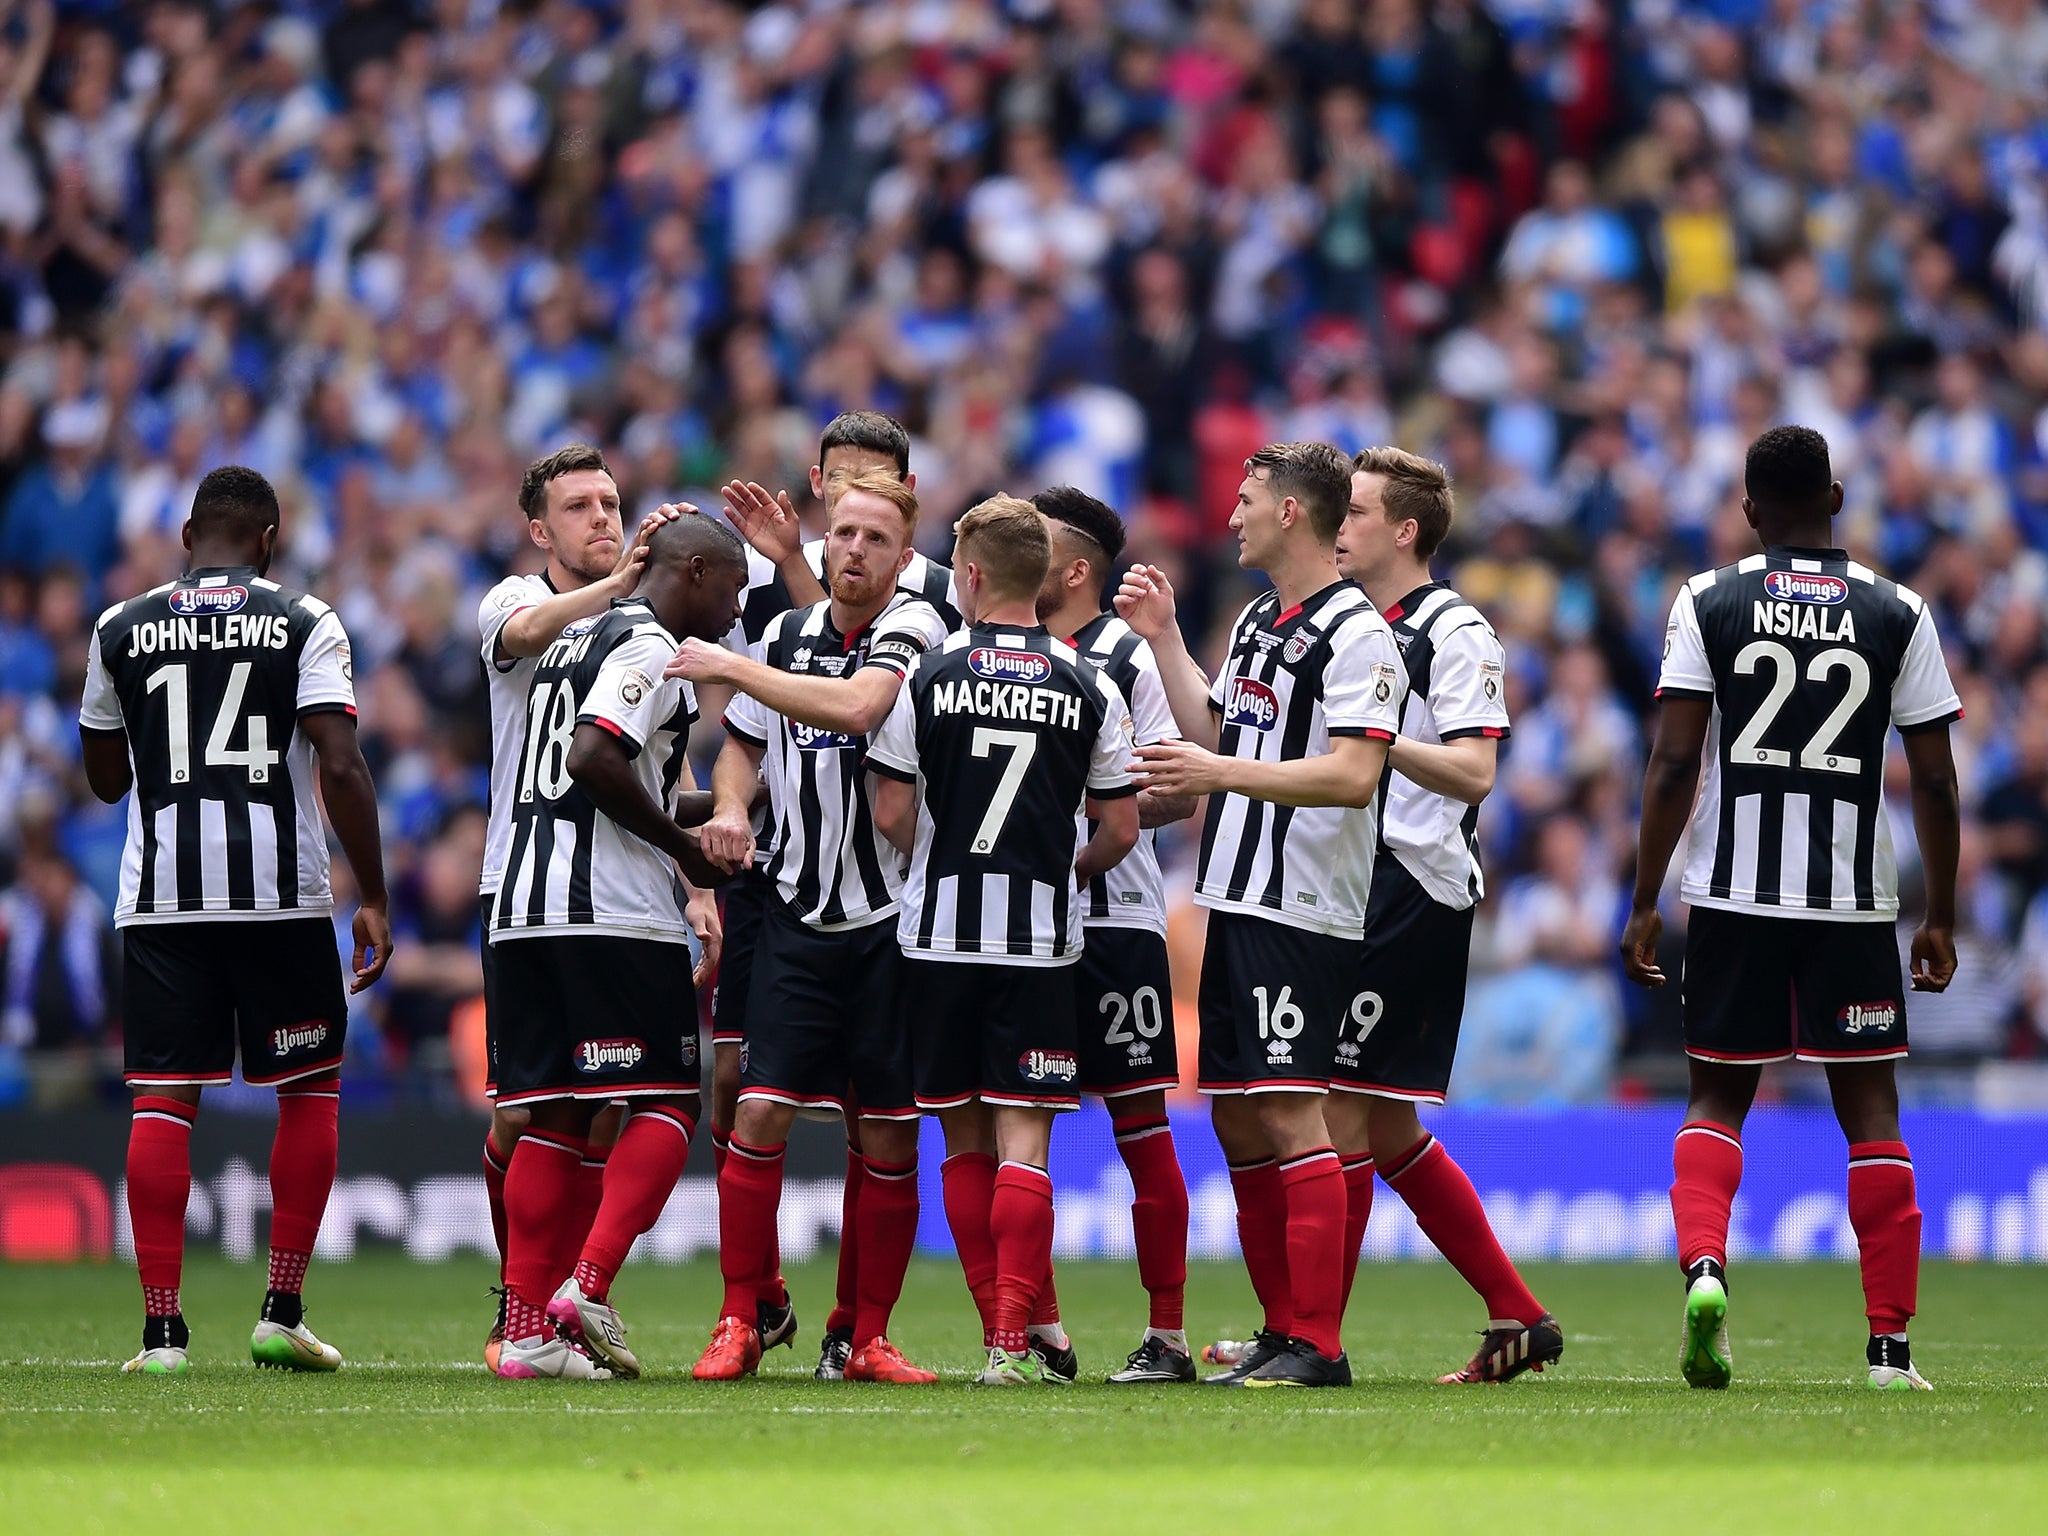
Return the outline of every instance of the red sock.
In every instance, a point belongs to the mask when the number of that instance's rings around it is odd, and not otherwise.
[[[507,1225],[504,1190],[508,1163],[501,1159],[488,1133],[481,1158],[492,1226],[500,1261],[500,1282],[502,1286],[507,1248]]]
[[[827,1332],[855,1326],[859,1300],[859,1237],[862,1229],[859,1214],[867,1170],[865,1158],[859,1148],[849,1145],[847,1149],[847,1167],[842,1196],[842,1213],[836,1279],[835,1304],[826,1323]],[[856,1346],[867,1339],[857,1331]]]
[[[504,1277],[508,1294],[507,1337],[516,1341],[546,1334],[545,1309],[560,1281],[553,1281],[561,1245],[561,1232],[576,1199],[586,1141],[568,1134],[528,1129],[521,1135],[507,1169],[506,1188],[508,1243]]]
[[[190,1138],[198,1107],[164,1096],[140,1093],[134,1100],[126,1167],[128,1207],[147,1316],[159,1317],[179,1315],[186,1209],[191,1187]]]
[[[729,1133],[721,1132],[714,1127],[711,1133],[711,1141],[714,1163],[714,1177],[722,1176],[729,1152]]]
[[[1863,1142],[1849,1146],[1848,1211],[1859,1243],[1859,1261],[1871,1334],[1903,1333],[1916,1311],[1922,1216],[1917,1205],[1914,1174],[1908,1148],[1901,1142]]]
[[[988,1153],[963,1153],[946,1159],[942,1166],[942,1192],[946,1217],[967,1284],[981,1318],[985,1346],[993,1335],[996,1297],[997,1255],[991,1228],[991,1216],[997,1170],[996,1159]]]
[[[858,1307],[852,1324],[855,1349],[886,1335],[893,1308],[899,1298],[914,1246],[920,1212],[915,1158],[901,1165],[864,1162],[864,1185],[858,1209],[859,1237]]]
[[[563,1218],[552,1277],[555,1290],[571,1277],[587,1246],[603,1199],[607,1164],[613,1149],[587,1143],[579,1166],[573,1199]]]
[[[1293,1309],[1292,1334],[1311,1343],[1324,1356],[1333,1358],[1342,1352],[1340,1333],[1346,1193],[1340,1162],[1333,1148],[1325,1146],[1280,1164],[1279,1177],[1285,1192],[1287,1265]]]
[[[634,1242],[657,1222],[684,1169],[695,1125],[686,1115],[666,1107],[635,1109],[607,1158],[597,1163],[601,1179],[601,1200],[573,1270],[585,1295],[603,1299]],[[587,1191],[578,1187],[578,1206],[588,1199]],[[579,1187],[587,1180],[587,1173],[579,1171]],[[592,1167],[586,1158],[581,1170]]]
[[[1727,1257],[1727,1236],[1731,1207],[1741,1179],[1743,1159],[1739,1132],[1727,1126],[1707,1121],[1691,1121],[1681,1127],[1674,1142],[1674,1182],[1670,1194],[1682,1268],[1689,1268],[1702,1258],[1709,1258],[1725,1267]]]
[[[1245,1264],[1264,1314],[1264,1328],[1283,1335],[1293,1332],[1293,1301],[1288,1266],[1286,1199],[1276,1162],[1269,1160],[1245,1165],[1231,1165],[1229,1171],[1237,1208],[1237,1223]]]
[[[1344,1243],[1343,1299],[1346,1310],[1353,1289],[1364,1237],[1369,1222],[1374,1195],[1375,1167],[1373,1157],[1368,1153],[1342,1157],[1341,1164],[1346,1192],[1346,1217]]]
[[[1049,1254],[1047,1266],[1032,1299],[1027,1320],[1028,1327],[1050,1329],[1058,1327],[1060,1322],[1059,1303],[1055,1274]]]
[[[1180,1330],[1184,1324],[1189,1199],[1169,1125],[1164,1117],[1134,1117],[1112,1120],[1117,1150],[1133,1182],[1132,1218],[1139,1277],[1150,1298],[1149,1327],[1161,1330]]]
[[[1501,1246],[1469,1177],[1434,1137],[1425,1132],[1423,1139],[1392,1161],[1384,1177],[1413,1212],[1421,1230],[1485,1302],[1490,1323],[1534,1324],[1545,1312]]]
[[[742,1319],[750,1328],[757,1323],[759,1302],[773,1297],[778,1251],[777,1219],[783,1184],[786,1144],[754,1148],[735,1136],[730,1142],[727,1161],[719,1185],[720,1264],[726,1287],[720,1315]]]
[[[338,1159],[338,1089],[329,1085],[315,1089],[287,1086],[277,1090],[278,1117],[269,1169],[272,1205],[269,1290],[296,1293],[301,1287],[336,1175]]]
[[[1054,1219],[1052,1183],[1046,1170],[1027,1164],[1004,1161],[996,1172],[990,1219],[997,1269],[994,1344],[1017,1353],[1029,1347],[1027,1328],[1035,1296],[1045,1288],[1050,1274]]]

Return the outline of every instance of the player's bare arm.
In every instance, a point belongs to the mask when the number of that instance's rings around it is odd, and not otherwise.
[[[877,773],[869,773],[871,814],[875,824],[890,844],[906,855],[910,854],[914,844],[917,809],[917,790],[914,784]]]
[[[1136,566],[1126,573],[1113,602],[1116,612],[1152,646],[1176,725],[1189,741],[1213,749],[1220,736],[1209,696],[1210,680],[1190,654],[1177,621],[1174,592],[1164,572],[1155,566]]]
[[[1903,736],[1911,784],[1911,802],[1916,835],[1922,853],[1926,893],[1926,913],[1911,942],[1909,987],[1914,991],[1943,992],[1955,973],[1957,962],[1953,933],[1956,876],[1960,839],[1959,792],[1948,727],[1908,731]]]
[[[1425,789],[1469,805],[1480,805],[1495,785],[1498,751],[1497,737],[1469,736],[1438,743],[1423,742],[1403,737],[1389,748],[1388,762],[1394,771]]]
[[[636,587],[647,558],[648,541],[657,528],[679,516],[696,513],[696,507],[686,504],[663,504],[643,519],[633,540],[623,549],[610,576],[580,588],[556,594],[511,616],[500,629],[495,646],[502,658],[538,656],[568,625],[604,611],[614,599],[630,595]]]
[[[1083,887],[1097,875],[1106,873],[1121,863],[1136,845],[1140,830],[1138,796],[1124,795],[1103,800],[1088,796],[1085,811],[1096,829],[1077,857],[1075,867],[1077,885]]]
[[[1194,795],[1172,795],[1146,790],[1138,795],[1139,823],[1141,829],[1153,829],[1185,820],[1195,815],[1202,803],[1202,797]]]
[[[666,678],[684,678],[694,683],[724,683],[754,698],[768,709],[808,726],[849,735],[865,735],[877,729],[888,714],[902,685],[902,677],[889,667],[867,666],[846,679],[790,673],[738,654],[710,641],[687,639],[663,671]]]
[[[674,817],[678,825],[684,828],[700,828],[715,811],[715,800],[712,790],[688,790],[677,793]]]
[[[730,878],[731,871],[721,868],[704,854],[697,836],[683,828],[650,796],[633,771],[630,759],[616,737],[599,725],[587,721],[577,725],[566,765],[570,777],[584,790],[598,810],[622,828],[660,849],[676,862],[687,881],[696,886],[715,886]]]
[[[1136,749],[1132,772],[1144,789],[1170,794],[1195,796],[1231,791],[1274,803],[1302,807],[1335,806],[1362,808],[1372,803],[1387,759],[1388,742],[1374,735],[1334,736],[1328,753],[1290,760],[1262,761],[1225,757],[1187,741],[1169,741]]]
[[[753,858],[755,846],[752,824],[752,808],[759,784],[764,749],[729,735],[712,769],[713,813],[699,831],[705,856],[735,871],[745,868]]]
[[[799,517],[787,491],[772,493],[758,483],[734,481],[721,488],[730,520],[750,545],[776,565],[795,607],[807,606],[825,598],[825,589],[805,559],[802,550],[803,535]]]
[[[1620,945],[1624,972],[1639,985],[1653,989],[1664,985],[1667,978],[1654,961],[1663,926],[1657,903],[1670,860],[1685,830],[1697,793],[1702,753],[1711,718],[1712,702],[1709,698],[1668,695],[1661,701],[1655,736],[1645,777],[1636,880],[1631,910]]]
[[[326,710],[303,716],[298,724],[314,749],[318,761],[320,790],[328,817],[350,865],[359,893],[359,908],[353,920],[352,993],[360,993],[381,978],[390,957],[391,939],[375,787],[360,747],[355,716],[342,710]]]
[[[133,772],[127,733],[123,730],[100,730],[82,726],[80,731],[83,767],[89,788],[103,803],[116,804],[128,793],[132,785]]]

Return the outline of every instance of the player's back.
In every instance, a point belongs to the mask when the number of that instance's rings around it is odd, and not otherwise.
[[[302,715],[332,708],[354,712],[351,652],[339,619],[325,603],[242,568],[201,569],[106,610],[94,626],[82,726],[125,730],[135,774],[116,921],[327,911],[332,906],[328,855],[314,791],[314,750],[297,725]]]
[[[891,726],[909,728],[921,790],[916,840],[904,888],[900,934],[907,952],[1063,963],[1079,952],[1081,908],[1074,887],[1073,821],[1093,788],[1128,793],[1128,779],[1108,745],[1114,736],[1128,753],[1128,710],[1106,675],[1043,629],[975,625],[951,635],[943,646],[918,658],[893,717],[871,750],[870,765],[900,777],[906,754],[893,749]]]
[[[1746,911],[1887,921],[1898,911],[1897,880],[1883,786],[1887,730],[1936,724],[1959,713],[1930,613],[1917,594],[1848,559],[1841,551],[1775,548],[1691,579],[1675,604],[1659,696],[1712,697],[1715,710],[1682,889],[1689,902]]]

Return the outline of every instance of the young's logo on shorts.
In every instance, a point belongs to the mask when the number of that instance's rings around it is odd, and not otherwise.
[[[1224,719],[1226,724],[1248,726],[1263,732],[1271,730],[1278,721],[1279,709],[1277,697],[1272,688],[1262,681],[1242,676],[1232,679],[1226,697]]]
[[[1837,1024],[1842,1033],[1852,1035],[1889,1032],[1897,1022],[1899,1011],[1896,1002],[1881,1002],[1852,1004],[1842,1009],[1837,1015]]]
[[[648,1055],[645,1043],[636,1038],[613,1038],[581,1041],[576,1047],[572,1058],[576,1071],[589,1074],[636,1067]]]
[[[1078,1062],[1074,1053],[1066,1051],[1029,1050],[1020,1056],[1018,1065],[1021,1075],[1035,1084],[1052,1082],[1067,1084],[1074,1082],[1078,1075]]]
[[[308,1021],[274,1029],[271,1036],[272,1053],[281,1056],[295,1051],[319,1047],[330,1035],[329,1025],[323,1021]]]
[[[167,603],[172,613],[181,616],[222,615],[240,611],[248,602],[249,592],[244,585],[218,587],[186,588],[175,589],[168,596]]]
[[[1035,652],[984,647],[976,647],[969,652],[968,665],[980,677],[1024,683],[1042,683],[1052,675],[1052,663],[1048,657]]]
[[[1767,594],[1773,599],[1828,606],[1836,606],[1845,602],[1849,595],[1849,584],[1844,578],[1825,574],[1773,569],[1765,574],[1764,583]]]

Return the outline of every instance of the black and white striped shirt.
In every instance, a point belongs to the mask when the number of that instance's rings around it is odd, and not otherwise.
[[[1211,689],[1211,707],[1220,717],[1218,752],[1225,756],[1264,761],[1294,760],[1327,753],[1334,736],[1359,735],[1394,740],[1409,682],[1391,630],[1357,585],[1340,580],[1284,611],[1277,594],[1269,591],[1246,606],[1233,629],[1230,655]],[[1368,807],[1289,807],[1230,792],[1210,795],[1196,884],[1196,904],[1344,937],[1361,936],[1377,842],[1378,796]]]
[[[79,719],[83,730],[126,733],[134,773],[115,919],[117,926],[170,921],[283,918],[328,913],[332,907],[329,858],[314,789],[314,752],[297,722],[322,710],[355,712],[350,648],[339,619],[325,603],[240,568],[199,570],[108,609],[94,624]]]
[[[1943,727],[1961,714],[1929,609],[1918,595],[1833,551],[1774,547],[1737,564],[1694,576],[1678,594],[1670,619],[1658,696],[1712,699],[1714,710],[1680,891],[1689,904],[1790,917],[1890,922],[1898,911],[1897,870],[1882,792],[1887,732]]]
[[[1505,738],[1511,729],[1505,702],[1505,653],[1497,635],[1480,611],[1443,583],[1431,583],[1407,595],[1385,614],[1402,654],[1410,685],[1400,725],[1402,737],[1431,744],[1469,737]],[[1485,893],[1477,842],[1478,808],[1427,789],[1397,772],[1389,774],[1382,820],[1381,841],[1435,901],[1460,910],[1474,905]]]
[[[1127,702],[1133,723],[1133,735],[1136,745],[1150,745],[1175,737],[1178,733],[1153,650],[1119,615],[1106,611],[1072,636],[1073,647],[1107,675]],[[1164,884],[1153,829],[1142,829],[1136,846],[1117,866],[1089,881],[1085,926],[1139,928],[1165,935],[1167,924]],[[1080,835],[1083,844],[1093,829],[1084,820]]]
[[[859,927],[894,916],[901,885],[900,856],[872,823],[866,772],[867,740],[804,725],[772,711],[746,694],[736,694],[723,719],[728,733],[767,752],[765,769],[771,797],[773,855],[765,868],[782,898],[806,922],[822,929]],[[874,619],[852,635],[841,634],[832,623],[830,599],[773,619],[753,653],[766,665],[798,675],[845,677],[872,665],[905,677],[919,655],[946,639],[944,623],[929,604],[900,590]]]
[[[577,726],[592,722],[619,738],[651,798],[672,810],[687,767],[686,736],[697,709],[688,683],[661,677],[678,644],[643,600],[622,598],[603,614],[571,625],[539,656],[529,697],[514,802],[513,839],[493,914],[491,940],[498,943],[536,934],[603,934],[685,943],[688,934],[680,879],[667,854],[605,817],[567,772],[569,752]]]
[[[499,656],[498,639],[506,623],[517,613],[547,600],[555,592],[545,573],[509,576],[492,587],[479,603],[478,626],[491,722],[491,758],[486,843],[479,888],[482,896],[495,896],[510,847],[528,699],[537,657]]]
[[[1038,625],[1024,630],[976,624],[920,657],[868,753],[871,770],[918,786],[919,806],[914,845],[902,892],[898,934],[904,954],[924,959],[1055,965],[1079,959],[1084,903],[1075,897],[1073,826],[1089,795],[1103,800],[1137,792],[1127,770],[1133,740],[1126,703],[1106,675]]]

